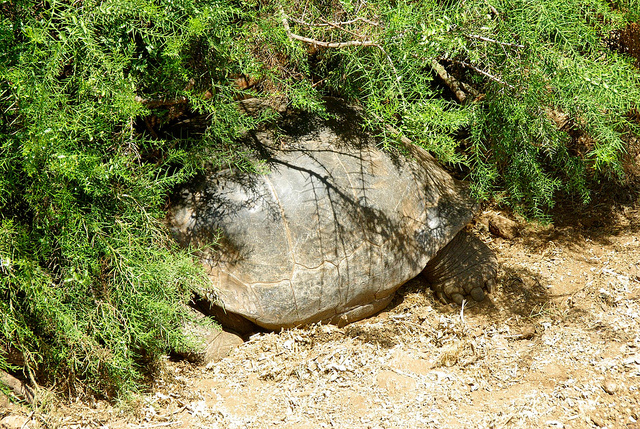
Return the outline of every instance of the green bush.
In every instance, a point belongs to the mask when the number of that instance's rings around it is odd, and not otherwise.
[[[206,101],[191,80],[222,81],[239,67],[243,54],[235,51],[230,32],[240,12],[223,2],[175,1],[159,6],[153,1],[116,1],[68,2],[19,2],[2,5],[2,125],[0,137],[0,256],[4,262],[0,274],[0,310],[4,316],[0,331],[0,347],[24,352],[28,375],[64,391],[83,386],[98,394],[110,396],[134,388],[143,375],[147,364],[171,348],[185,348],[190,340],[182,336],[180,328],[189,315],[184,308],[194,290],[206,280],[188,252],[177,250],[165,231],[163,209],[171,189],[197,172],[205,163],[234,161],[230,151],[234,139],[249,122],[232,106],[233,94],[228,84]],[[213,125],[203,135],[160,136],[141,131],[151,109],[142,100],[178,99],[183,96],[192,111],[213,118]],[[170,115],[172,105],[160,103],[153,113],[159,117]],[[7,362],[0,359],[0,369],[7,368]],[[202,59],[199,50],[212,53]]]
[[[184,309],[192,293],[207,281],[188,251],[176,249],[163,224],[165,206],[173,190],[204,169],[230,165],[253,168],[236,142],[242,133],[274,118],[270,114],[248,117],[237,108],[238,100],[255,96],[286,101],[291,108],[322,112],[321,96],[339,96],[363,107],[369,129],[386,137],[390,145],[402,135],[427,148],[443,162],[469,176],[475,195],[484,200],[495,196],[528,215],[544,217],[560,191],[590,199],[590,184],[602,177],[623,177],[623,155],[640,127],[634,117],[640,98],[640,80],[634,61],[612,36],[640,17],[638,1],[571,0],[361,1],[125,0],[42,1],[18,0],[0,3],[0,312],[0,350],[17,349],[26,357],[25,375],[68,393],[80,388],[109,397],[138,387],[149,363],[172,348],[188,346],[179,328],[189,316]],[[0,352],[0,371],[12,366]]]
[[[328,11],[319,3],[290,5],[285,13],[289,18],[292,33],[321,41],[368,40],[371,45],[334,49],[320,47],[312,56],[314,68],[307,78],[323,82],[316,87],[356,100],[366,108],[375,130],[391,125],[409,138],[436,154],[442,162],[457,165],[467,171],[477,197],[487,199],[500,192],[505,202],[528,216],[544,217],[560,191],[577,195],[585,202],[590,198],[589,182],[604,177],[623,177],[622,158],[631,138],[638,135],[639,123],[630,119],[640,100],[640,75],[633,65],[636,60],[611,48],[613,34],[638,17],[639,3],[635,0],[615,4],[598,0],[526,0],[443,2],[436,1],[406,2],[372,1],[365,4],[343,1]],[[469,87],[465,103],[455,99],[449,88],[436,77],[433,60],[449,71],[459,83]],[[352,23],[339,26],[317,26],[329,20]],[[553,116],[565,118],[566,126],[558,126]]]

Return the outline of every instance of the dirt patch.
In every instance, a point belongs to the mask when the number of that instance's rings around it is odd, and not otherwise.
[[[14,419],[6,424],[74,428],[86,427],[255,428],[400,428],[413,427],[456,428],[543,427],[558,428],[640,428],[640,212],[637,206],[629,205],[574,215],[561,214],[555,226],[521,225],[518,236],[508,240],[496,237],[479,220],[476,229],[498,255],[501,267],[496,293],[484,302],[461,307],[443,306],[418,279],[406,285],[390,307],[375,317],[341,328],[317,325],[275,333],[257,334],[222,361],[204,368],[169,360],[148,394],[118,406],[101,403],[64,405],[45,413],[5,409],[0,417]]]

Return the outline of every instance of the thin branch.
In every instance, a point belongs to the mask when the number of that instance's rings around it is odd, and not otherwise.
[[[403,89],[400,83],[401,79],[399,74],[391,58],[384,48],[381,45],[377,44],[372,46],[376,46],[383,54],[385,56],[391,67],[395,76],[395,82],[401,98],[402,100],[403,106],[406,110],[407,104],[406,97],[405,97]]]
[[[496,77],[485,71],[463,61],[451,60],[453,62],[469,68],[483,75],[492,80],[510,88],[511,89],[515,89],[515,87],[507,83]]]
[[[283,7],[279,5],[279,11],[281,15],[281,21],[289,39],[301,41],[309,44],[329,48],[343,48],[353,46],[376,47],[381,51],[389,63],[394,73],[397,86],[404,105],[406,106],[406,100],[400,82],[400,77],[396,68],[391,58],[381,45],[371,40],[352,40],[344,42],[328,42],[315,39],[309,38],[292,33],[288,21],[288,17],[285,13]],[[357,38],[362,36],[356,35]]]
[[[512,43],[507,42],[503,42],[489,38],[482,36],[470,34],[465,34],[464,36],[468,38],[476,39],[488,42],[499,44],[504,46],[508,46],[520,48],[525,48],[525,46],[523,45]]]
[[[446,71],[445,67],[435,60],[432,60],[431,65],[432,69],[437,73],[440,78],[449,88],[453,92],[455,96],[461,104],[465,104],[467,101],[467,94],[463,90],[460,83],[452,76]]]
[[[485,1],[488,6],[495,16],[499,19],[500,19],[500,16],[496,8],[493,6],[487,1]]]
[[[340,26],[349,25],[361,21],[373,26],[379,26],[379,23],[370,20],[362,17],[358,17],[348,21],[338,22],[332,22],[324,21],[324,23],[309,23],[300,19],[292,17],[288,17],[293,21],[299,24],[311,27],[319,27],[336,26]]]
[[[411,154],[418,159],[421,159],[430,161],[437,162],[435,158],[429,151],[425,150],[411,140],[407,137],[400,131],[395,128],[391,125],[383,121],[384,120],[374,113],[373,112],[373,117],[377,120],[384,126],[385,130],[394,136],[399,137],[400,141]]]
[[[477,98],[482,96],[484,95],[470,85],[464,82],[460,82],[460,83],[465,91],[469,93],[475,98]]]
[[[353,46],[367,46],[380,47],[377,43],[367,40],[360,41],[354,40],[343,42],[331,42],[321,41],[297,35],[293,33],[288,33],[289,38],[297,40],[314,45],[330,48],[341,48]]]
[[[364,38],[366,36],[360,35],[358,34],[341,26],[341,25],[334,23],[332,23],[321,18],[320,17],[321,20],[330,26],[337,29],[345,32],[353,36],[360,38]]]
[[[301,41],[310,44],[330,48],[340,48],[352,46],[370,46],[379,47],[378,43],[368,40],[354,40],[343,42],[327,42],[305,37],[292,33],[288,21],[288,17],[285,13],[281,5],[279,5],[279,11],[281,15],[281,20],[284,28],[289,38]]]
[[[154,108],[164,106],[171,106],[180,104],[184,104],[188,103],[188,98],[183,96],[173,99],[167,99],[169,100],[161,99],[145,99],[139,96],[135,96],[134,100],[140,103],[145,105],[150,108]]]

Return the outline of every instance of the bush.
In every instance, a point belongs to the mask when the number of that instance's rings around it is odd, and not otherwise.
[[[293,4],[284,12],[289,18],[292,34],[320,41],[343,42],[349,40],[368,41],[368,45],[332,49],[307,42],[311,55],[309,79],[317,81],[316,88],[352,98],[363,104],[376,130],[390,125],[438,156],[442,162],[462,167],[468,174],[477,197],[487,199],[500,192],[504,201],[528,216],[544,217],[560,191],[578,196],[584,203],[590,199],[589,182],[604,177],[622,178],[622,159],[629,141],[639,133],[639,122],[631,119],[640,99],[640,77],[627,48],[612,49],[613,37],[638,16],[639,4],[634,0],[614,4],[601,0],[468,1],[461,3],[433,1],[419,2],[370,1],[366,5],[342,0],[339,6],[326,10],[318,4]],[[463,99],[453,94],[457,84]],[[294,37],[291,43],[299,45],[301,39]],[[327,21],[346,23],[328,26]]]
[[[0,346],[6,350],[16,349],[26,355],[26,374],[66,392],[78,387],[89,387],[92,393],[110,396],[136,388],[148,363],[171,348],[188,346],[180,328],[188,315],[185,305],[194,289],[204,284],[206,278],[186,251],[177,250],[165,231],[163,207],[172,188],[186,180],[219,154],[228,153],[234,137],[248,122],[232,106],[232,93],[227,87],[205,101],[197,89],[188,89],[195,70],[207,70],[211,79],[220,79],[239,67],[229,32],[238,16],[236,9],[221,2],[174,1],[161,7],[154,2],[117,0],[73,2],[19,2],[2,4],[2,120],[0,154],[0,256],[3,262],[0,275],[0,310],[4,316],[0,331]],[[143,125],[151,110],[146,99],[161,100],[154,109],[157,116],[170,116],[176,106],[215,118],[205,135],[149,135]],[[198,57],[200,50],[216,53],[202,60]],[[230,162],[234,157],[222,156],[219,162]],[[7,369],[8,361],[2,359],[0,369]],[[177,99],[181,105],[163,102]],[[214,61],[202,65],[197,61]]]
[[[86,387],[92,393],[111,396],[137,388],[149,363],[172,347],[184,348],[189,341],[179,330],[186,318],[185,304],[206,279],[189,252],[175,248],[163,224],[165,205],[173,189],[205,169],[226,166],[253,168],[236,140],[244,132],[274,118],[269,114],[247,117],[236,107],[239,99],[256,96],[286,101],[291,108],[322,112],[322,96],[343,97],[363,106],[369,129],[383,135],[389,144],[404,136],[432,151],[443,162],[467,175],[479,199],[496,197],[528,215],[544,217],[560,191],[590,200],[590,184],[602,177],[623,177],[622,159],[629,141],[638,136],[639,75],[621,32],[639,17],[637,1],[571,0],[469,0],[462,3],[431,0],[415,2],[337,0],[333,2],[288,2],[228,0],[85,0],[81,2],[18,0],[1,4],[0,47],[0,307],[4,317],[0,333],[0,350],[17,350],[25,355],[25,375],[65,391]],[[0,352],[0,369],[17,370]]]

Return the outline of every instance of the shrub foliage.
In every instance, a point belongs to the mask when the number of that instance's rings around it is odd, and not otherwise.
[[[253,168],[236,142],[241,133],[273,119],[273,115],[247,116],[236,105],[247,96],[287,102],[289,108],[322,112],[322,96],[341,96],[363,107],[369,129],[384,135],[390,144],[404,136],[432,151],[443,162],[467,174],[479,199],[497,196],[519,211],[543,218],[560,191],[590,200],[590,184],[602,177],[623,178],[623,157],[630,141],[637,138],[640,95],[637,50],[625,46],[618,35],[640,18],[638,0],[514,0],[420,1],[346,0],[293,2],[286,0],[16,0],[0,3],[0,312],[0,370],[20,371],[28,378],[70,392],[81,386],[96,394],[111,396],[137,388],[148,363],[172,348],[189,346],[180,329],[187,315],[184,305],[205,279],[187,251],[176,249],[163,226],[164,208],[171,190],[205,168]],[[24,366],[17,368],[6,356],[16,350],[25,356]]]

